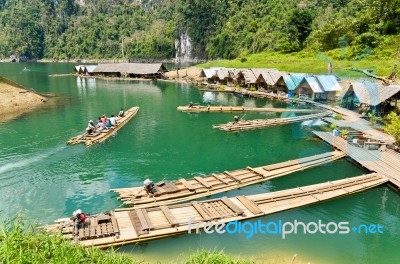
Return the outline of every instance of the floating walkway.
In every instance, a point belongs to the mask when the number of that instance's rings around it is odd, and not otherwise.
[[[88,147],[93,145],[97,143],[100,143],[104,141],[114,134],[126,124],[136,115],[139,110],[139,107],[133,107],[125,111],[124,117],[121,117],[117,116],[116,119],[117,125],[112,127],[109,129],[105,129],[99,132],[94,133],[89,135],[90,134],[85,133],[83,134],[70,139],[67,143],[68,144],[73,145],[81,143],[83,143]]]
[[[279,108],[259,108],[239,106],[208,106],[195,105],[191,106],[178,106],[177,109],[178,111],[187,112],[272,112],[281,113],[285,112],[304,113],[320,113],[321,111],[322,110],[310,109],[301,109]]]
[[[241,120],[238,122],[230,122],[226,124],[213,125],[213,128],[217,128],[224,131],[237,131],[248,130],[267,127],[281,125],[298,122],[307,120],[312,119],[316,119],[324,117],[331,114],[330,112],[322,112],[322,113],[306,115],[295,117],[283,118],[265,119],[245,120]]]
[[[119,194],[119,198],[125,205],[132,206],[136,208],[142,208],[177,203],[196,199],[238,188],[261,182],[320,165],[339,159],[346,155],[340,151],[334,151],[321,154],[283,162],[275,164],[254,168],[249,167],[242,169],[231,171],[200,177],[196,177],[189,179],[181,179],[175,182],[162,182],[155,185],[155,194],[147,194],[143,187],[122,188],[118,189],[112,189],[110,190]]]
[[[354,160],[358,163],[372,172],[376,172],[388,178],[390,182],[400,189],[400,153],[394,151],[389,149],[385,151],[371,150],[348,143],[346,140],[338,136],[334,137],[331,133],[314,131],[313,133],[326,142],[345,153]]]
[[[202,201],[194,201],[190,203],[166,206],[160,206],[144,209],[135,209],[129,208],[106,215],[102,214],[90,217],[90,225],[79,230],[77,235],[72,234],[73,230],[68,218],[57,220],[55,224],[44,227],[45,230],[59,232],[66,238],[87,247],[110,247],[169,237],[185,233],[190,229],[193,233],[197,228],[202,229],[205,223],[211,221],[222,223],[228,223],[236,220],[240,221],[295,208],[359,192],[386,183],[387,179],[378,174],[374,173],[356,177],[333,181],[275,192],[229,198],[225,197]]]

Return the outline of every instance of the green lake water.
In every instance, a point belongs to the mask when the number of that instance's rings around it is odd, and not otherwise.
[[[225,123],[233,120],[234,113],[209,113],[189,114],[176,111],[176,107],[192,101],[202,104],[219,105],[241,105],[261,107],[302,107],[275,101],[242,98],[227,94],[202,93],[193,86],[160,81],[110,81],[90,78],[62,77],[48,77],[49,74],[70,73],[74,64],[39,63],[35,64],[23,63],[16,64],[0,63],[0,74],[18,83],[42,93],[53,96],[45,106],[15,119],[0,124],[0,221],[11,219],[21,212],[26,218],[46,224],[57,218],[70,215],[77,207],[90,214],[113,209],[120,206],[115,194],[109,192],[110,188],[138,186],[147,178],[157,181],[162,179],[173,180],[241,168],[248,166],[255,167],[333,150],[330,146],[318,140],[307,130],[296,124],[238,133],[227,133],[211,128],[212,124]],[[231,255],[262,261],[273,259],[288,262],[293,255],[297,254],[296,262],[327,263],[400,263],[400,254],[398,247],[400,243],[400,200],[399,194],[386,186],[381,186],[358,194],[259,218],[262,222],[275,221],[297,221],[349,222],[351,226],[362,224],[379,224],[383,226],[383,234],[359,234],[352,232],[348,235],[296,234],[283,239],[278,235],[267,235],[257,234],[248,240],[244,234],[231,235],[227,234],[219,235],[193,234],[122,247],[118,249],[140,260],[170,262],[182,260],[189,253],[199,249],[222,250]],[[344,159],[326,165],[296,173],[263,183],[224,193],[212,197],[268,192],[360,175],[366,172],[348,160]],[[126,108],[139,105],[141,111],[117,135],[104,143],[88,148],[81,146],[67,146],[64,142],[83,131],[89,119],[94,119],[102,114],[116,114],[121,107]],[[289,114],[259,113],[248,113],[244,119],[281,117]]]

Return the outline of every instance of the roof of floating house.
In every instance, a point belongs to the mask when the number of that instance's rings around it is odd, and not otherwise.
[[[369,104],[367,105],[375,106],[385,101],[400,91],[400,85],[384,85],[384,84],[365,81],[360,81],[351,84],[349,88],[342,94],[345,95],[349,91],[353,91],[358,98],[360,103]]]
[[[222,68],[216,71],[216,76],[221,80],[222,80],[229,77],[229,74],[230,70],[233,70],[229,68]]]
[[[320,85],[317,79],[317,77],[313,77],[309,76],[311,77],[305,77],[299,84],[296,88],[301,86],[305,83],[307,83],[310,87],[314,93],[323,93],[324,91]]]
[[[75,66],[75,71],[79,73],[84,72],[89,72],[89,73],[93,72],[93,70],[98,66],[94,65],[77,65],[79,66]]]
[[[200,72],[200,77],[205,77],[209,79],[213,77],[218,77],[217,72],[222,69],[225,69],[223,68],[217,67],[213,67],[211,68],[206,68],[202,69],[201,74]]]
[[[285,74],[281,75],[275,83],[276,84],[281,82],[282,81],[283,81],[288,89],[289,90],[294,90],[300,83],[304,78],[309,76],[308,74],[298,73],[288,73],[290,74]],[[275,78],[278,76],[274,75]]]
[[[276,71],[278,72],[269,72],[269,76],[270,75],[273,82],[273,85],[278,81],[280,77],[288,75],[287,74],[286,72],[282,72]]]
[[[266,83],[266,84],[271,86],[275,85],[277,81],[278,81],[280,77],[286,75],[286,73],[282,72],[280,72],[276,70],[277,71],[261,71],[259,75],[255,75],[257,76],[257,81],[259,81],[260,77],[262,77]]]
[[[342,91],[342,89],[335,76],[331,75],[318,75],[316,76],[315,76],[320,84],[323,90],[323,91],[327,92],[336,91]]]
[[[319,75],[315,76],[310,76],[306,77],[302,80],[298,86],[302,85],[304,82],[308,83],[308,84],[313,91],[315,93],[332,92],[341,91],[342,89],[337,80],[333,75]]]
[[[257,79],[258,76],[256,77],[251,69],[246,69],[241,71],[240,71],[244,78],[246,83],[255,83]]]
[[[137,74],[153,74],[168,71],[162,63],[117,63],[115,64],[100,64],[92,71],[95,73],[117,73],[122,72],[120,73]]]
[[[92,73],[97,66],[95,65],[88,65],[87,64],[86,69],[88,73]]]

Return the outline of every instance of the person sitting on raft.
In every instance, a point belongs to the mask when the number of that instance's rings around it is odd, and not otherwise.
[[[98,121],[96,127],[96,129],[99,131],[103,131],[101,130],[105,129],[105,125],[102,121],[100,117],[99,116]]]
[[[116,120],[114,116],[115,115],[111,115],[110,120],[112,126],[116,126]]]
[[[121,110],[120,110],[118,115],[121,117],[122,117],[126,114],[125,113],[123,109],[122,107]]]
[[[86,223],[87,218],[86,214],[85,214],[79,209],[73,212],[73,216],[71,218],[74,222],[74,232],[75,236],[77,234],[79,229],[84,227]]]
[[[107,127],[105,128],[111,128],[112,125],[110,120],[111,119],[107,118],[105,126]]]
[[[234,124],[238,124],[239,122],[239,116],[234,116]]]
[[[105,114],[103,114],[101,118],[101,120],[105,126],[107,118]]]
[[[192,108],[194,105],[192,101],[191,101],[188,106],[188,108]]]
[[[91,119],[88,123],[88,125],[86,129],[87,134],[92,134],[95,130],[96,128],[92,120]]]

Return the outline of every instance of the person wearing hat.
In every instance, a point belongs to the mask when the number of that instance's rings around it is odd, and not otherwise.
[[[72,215],[73,215],[71,219],[74,220],[74,233],[77,234],[79,229],[80,228],[84,227],[87,217],[79,208],[78,210],[74,211]]]
[[[90,120],[88,123],[88,125],[86,129],[87,134],[92,134],[95,130],[95,126],[93,122],[93,120]]]
[[[240,123],[239,122],[239,116],[234,116],[234,124]]]

